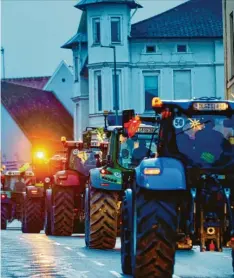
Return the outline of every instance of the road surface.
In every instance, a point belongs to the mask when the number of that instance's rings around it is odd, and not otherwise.
[[[30,277],[35,278],[39,277],[74,278],[99,278],[132,277],[121,274],[120,255],[120,239],[117,240],[116,248],[110,251],[96,250],[90,250],[85,247],[84,239],[84,235],[75,235],[71,237],[56,237],[52,236],[48,237],[43,233],[39,234],[22,234],[20,230],[13,229],[9,229],[1,232],[1,272],[1,277],[4,278],[10,277],[14,278],[19,277]],[[183,251],[177,252],[174,278],[233,278],[231,263],[231,259],[230,250],[226,250],[222,253],[206,252],[208,253],[201,253],[195,248],[191,251]]]

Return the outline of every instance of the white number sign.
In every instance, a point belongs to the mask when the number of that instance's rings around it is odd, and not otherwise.
[[[173,126],[177,129],[183,128],[185,124],[185,122],[184,118],[180,117],[176,117],[173,121]]]

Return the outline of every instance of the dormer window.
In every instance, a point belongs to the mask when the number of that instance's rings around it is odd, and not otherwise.
[[[187,45],[185,44],[178,44],[177,47],[177,52],[180,53],[186,53],[187,51]]]
[[[154,45],[147,45],[146,48],[146,53],[150,53],[148,54],[152,53],[156,53],[156,46]]]
[[[120,43],[121,41],[121,18],[119,17],[111,17],[111,43]]]
[[[96,44],[100,44],[101,40],[101,36],[100,23],[100,18],[94,18],[93,21],[93,43]]]

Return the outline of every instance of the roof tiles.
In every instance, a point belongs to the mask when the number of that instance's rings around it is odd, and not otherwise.
[[[60,140],[61,136],[65,136],[69,139],[73,139],[73,118],[55,96],[52,92],[36,89],[6,82],[2,82],[1,100],[4,106],[28,138],[44,138],[50,140]]]
[[[202,38],[221,37],[223,36],[222,13],[222,0],[191,0],[178,6],[163,13],[139,22],[132,25],[131,36],[133,38]]]

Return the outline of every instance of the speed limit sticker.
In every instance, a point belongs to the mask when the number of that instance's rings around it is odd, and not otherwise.
[[[184,118],[180,117],[176,117],[173,121],[173,126],[177,129],[183,128],[185,124],[185,122]]]

